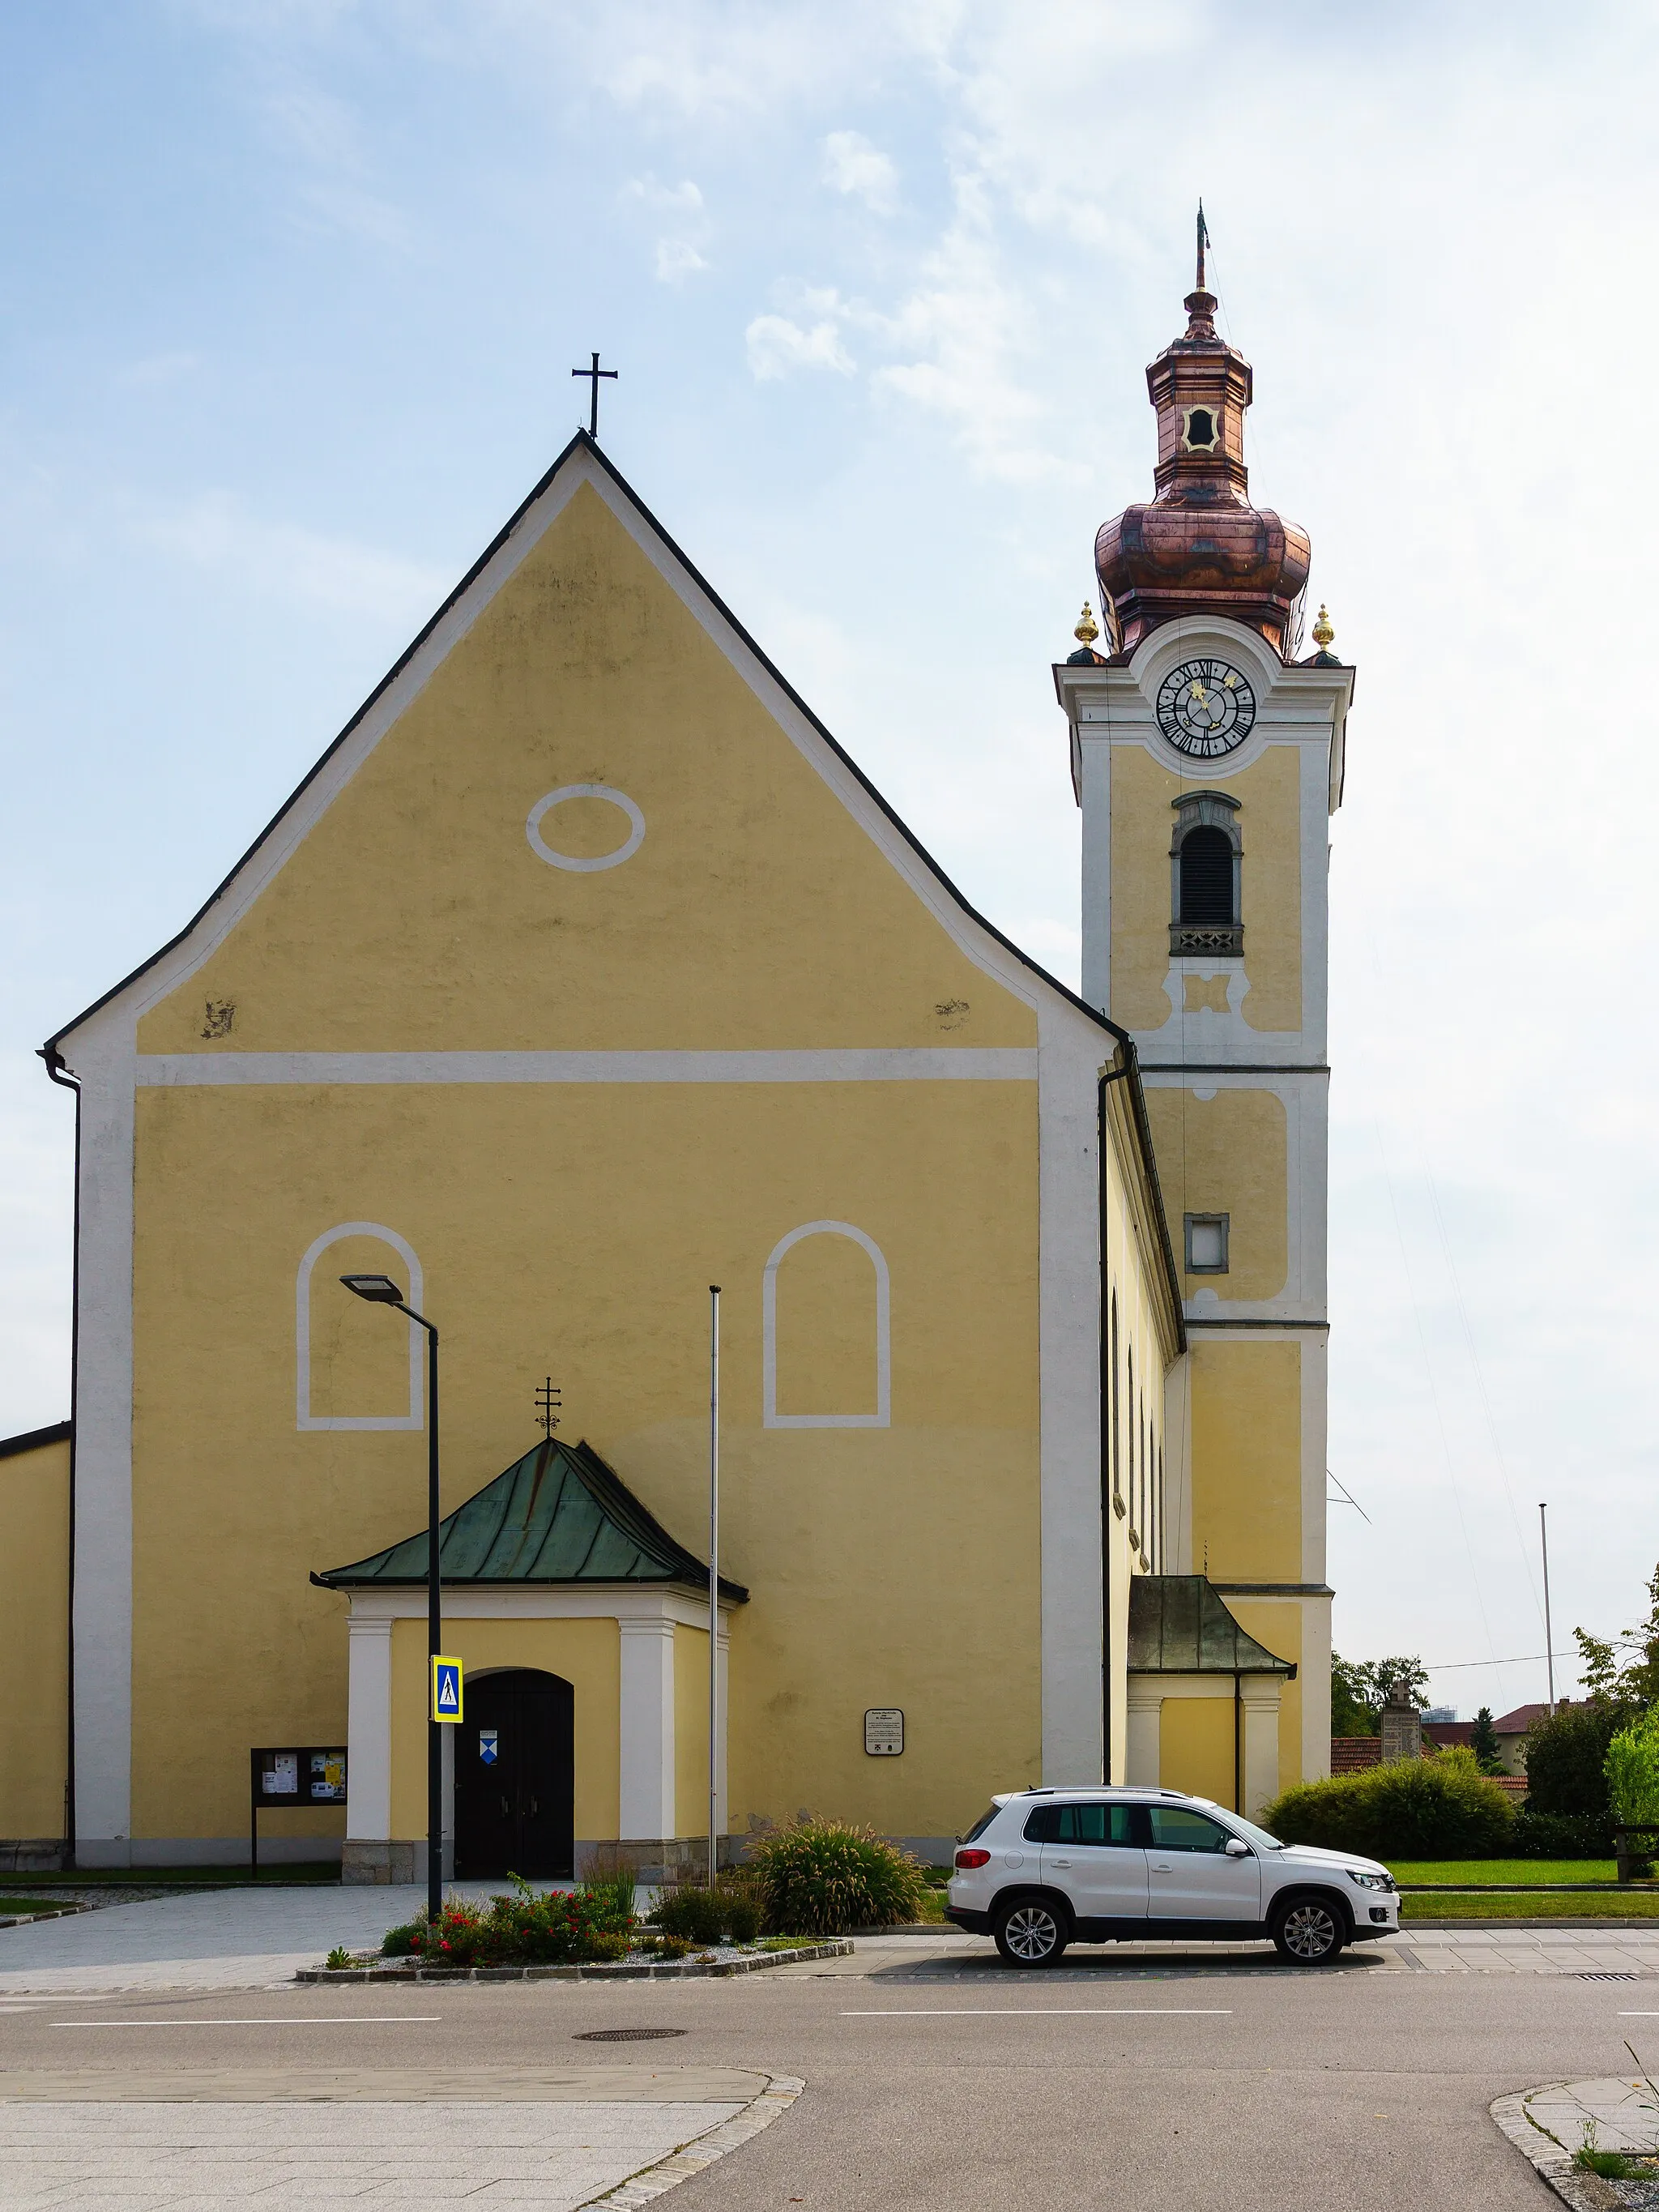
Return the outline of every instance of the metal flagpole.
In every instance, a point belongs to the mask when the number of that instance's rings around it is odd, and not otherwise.
[[[1553,1717],[1556,1708],[1553,1679],[1553,1652],[1550,1601],[1546,1504],[1540,1501],[1539,1509],[1540,1522],[1540,1544],[1542,1557],[1543,1589],[1546,1636],[1549,1714]]]
[[[719,1699],[718,1647],[720,1285],[711,1285],[708,1585],[709,1645],[708,1720],[708,1884],[712,1890],[717,1880],[717,1792]]]

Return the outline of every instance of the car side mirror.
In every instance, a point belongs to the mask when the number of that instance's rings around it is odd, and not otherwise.
[[[1234,1858],[1249,1855],[1249,1846],[1242,1839],[1235,1837],[1229,1839],[1224,1848],[1226,1855]]]

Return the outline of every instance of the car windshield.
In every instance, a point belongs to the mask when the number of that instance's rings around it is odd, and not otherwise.
[[[1237,1814],[1230,1816],[1231,1826],[1249,1840],[1261,1848],[1273,1850],[1280,1850],[1285,1848],[1281,1840]]]
[[[958,1840],[963,1844],[971,1844],[990,1824],[996,1817],[1001,1808],[994,1802]]]

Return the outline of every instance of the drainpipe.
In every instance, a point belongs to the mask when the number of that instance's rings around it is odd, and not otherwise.
[[[56,1048],[47,1047],[39,1050],[48,1076],[54,1083],[71,1090],[76,1097],[73,1221],[71,1363],[66,1607],[66,1720],[64,1811],[65,1870],[73,1871],[76,1863],[75,1599],[76,1541],[76,1457],[78,1443],[78,1379],[81,1236],[82,1097],[80,1083],[69,1074]]]

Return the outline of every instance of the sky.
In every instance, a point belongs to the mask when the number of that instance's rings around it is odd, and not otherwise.
[[[1255,363],[1251,492],[1312,532],[1314,585],[1358,673],[1346,801],[1332,828],[1331,1470],[1358,1503],[1330,1508],[1336,1643],[1351,1657],[1416,1651],[1463,1715],[1545,1694],[1537,1501],[1548,1500],[1555,1648],[1639,1619],[1659,1546],[1650,1333],[1621,1271],[1658,1233],[1650,757],[1659,735],[1645,537],[1659,511],[1653,282],[1659,15],[1631,4],[1121,4],[1121,0],[22,0],[0,21],[0,1435],[67,1412],[72,1100],[46,1080],[35,1048],[186,921],[566,441],[586,404],[569,368],[604,351],[603,444],[626,477],[975,904],[1065,980],[1077,978],[1079,828],[1048,665],[1069,648],[1098,523],[1152,489],[1145,363],[1182,327],[1195,201],[1205,198],[1223,331]]]

